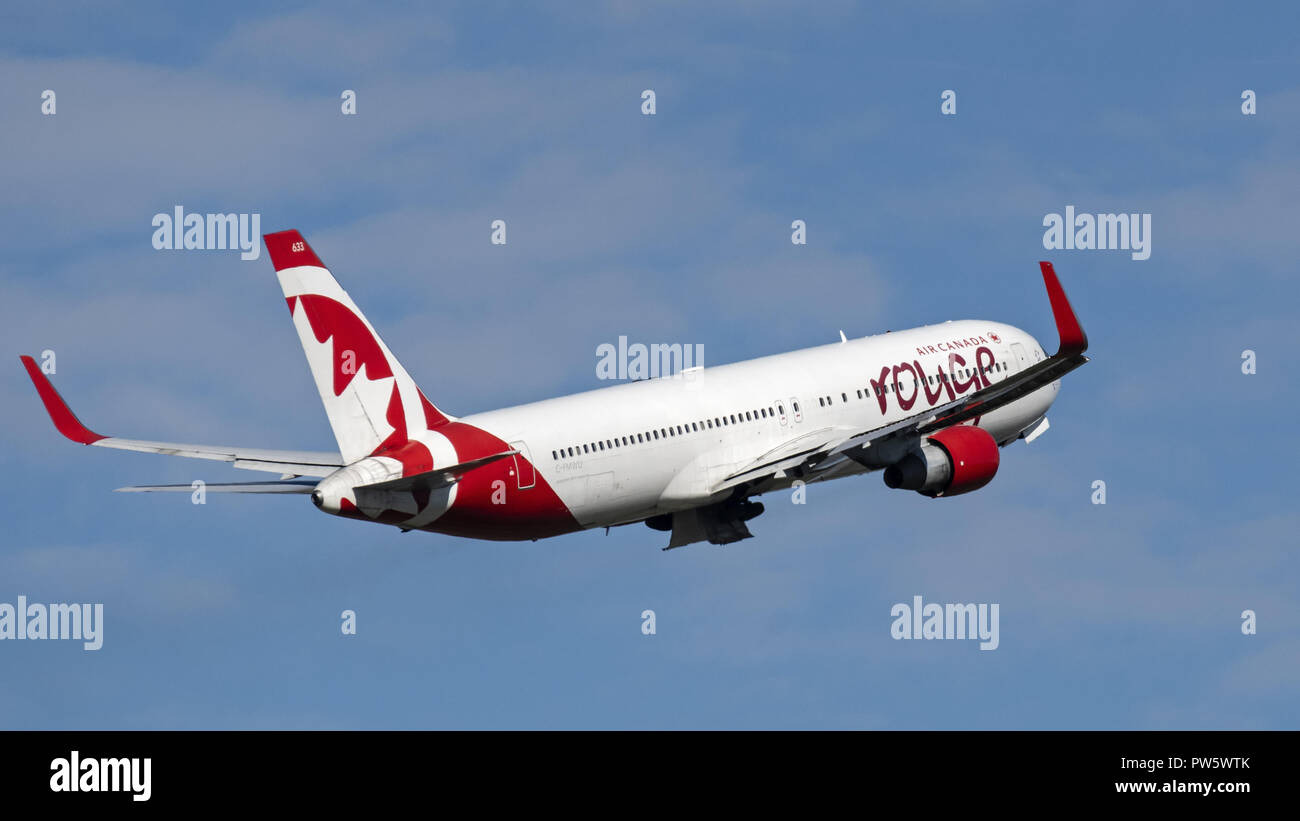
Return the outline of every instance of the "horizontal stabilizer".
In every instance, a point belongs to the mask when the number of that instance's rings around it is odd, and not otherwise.
[[[505,458],[518,454],[518,450],[509,450],[443,468],[438,468],[411,476],[355,487],[356,493],[421,492],[430,491],[455,484],[464,475],[470,471]],[[358,497],[358,504],[362,500]]]
[[[356,486],[353,490],[356,505],[363,512],[373,515],[382,510],[400,511],[415,516],[425,504],[420,499],[438,491],[445,491],[456,484],[462,476],[482,466],[516,455],[518,451],[509,450],[457,464],[401,478],[375,483]]]
[[[255,494],[310,494],[317,484],[315,480],[298,480],[296,481],[277,481],[242,483],[205,483],[201,486],[205,492],[246,493]],[[197,490],[192,484],[168,484],[170,485],[132,486],[115,489],[118,492],[191,492]]]

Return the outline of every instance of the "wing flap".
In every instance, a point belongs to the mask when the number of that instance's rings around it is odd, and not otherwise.
[[[780,471],[802,466],[814,455],[824,453],[828,445],[832,445],[844,440],[846,434],[852,433],[852,428],[822,428],[786,441],[753,460],[715,485],[711,491],[715,492],[752,480],[774,474]]]

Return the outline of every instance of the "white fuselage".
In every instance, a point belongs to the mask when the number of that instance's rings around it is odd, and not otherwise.
[[[878,335],[605,388],[464,417],[462,421],[484,429],[522,451],[583,527],[614,525],[707,504],[727,496],[710,492],[721,480],[793,438],[831,430],[870,431],[909,416],[1002,379],[1045,358],[1042,347],[1027,332],[999,322],[963,320]],[[1044,415],[1060,388],[1057,381],[974,421],[1000,444],[1007,444]],[[822,481],[876,469],[842,457],[823,466],[804,481]],[[791,486],[793,479],[771,480],[755,490],[760,493]]]

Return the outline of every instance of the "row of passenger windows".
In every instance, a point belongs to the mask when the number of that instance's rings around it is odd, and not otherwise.
[[[786,413],[783,403],[778,402],[775,406],[736,413],[628,435],[576,445],[552,451],[553,461],[568,458],[647,443],[678,436],[775,417],[779,414],[783,418]],[[927,383],[932,385],[947,381],[951,378],[971,378],[977,369],[966,368],[951,372],[926,377]],[[877,396],[898,391],[902,383],[893,382],[873,390]],[[984,373],[1003,372],[1007,367],[1000,362],[984,369]],[[833,396],[819,397],[819,405],[824,408],[833,404]],[[857,389],[857,396],[861,400],[874,389]],[[791,406],[796,415],[801,413],[798,401],[792,401]],[[841,393],[842,402],[848,403],[847,393]],[[919,387],[920,379],[913,379],[914,387]]]
[[[926,384],[937,385],[958,378],[968,379],[975,375],[976,368],[966,368],[947,373],[941,372],[937,375],[933,375],[925,377]],[[880,386],[874,386],[865,390],[857,389],[857,396],[860,400],[873,393],[877,396],[898,392],[904,383],[898,382],[893,382]],[[984,373],[1004,372],[1007,368],[1003,363],[996,363],[983,369]],[[819,405],[825,407],[833,405],[833,397],[829,396],[819,397]],[[914,377],[913,388],[919,387],[921,379]],[[848,403],[847,393],[841,393],[842,402]]]
[[[573,457],[642,444],[727,426],[742,424],[785,415],[786,411],[783,403],[779,402],[773,406],[716,417],[609,439],[576,445],[552,451],[553,460]],[[796,414],[801,413],[799,404],[796,400],[791,407]]]

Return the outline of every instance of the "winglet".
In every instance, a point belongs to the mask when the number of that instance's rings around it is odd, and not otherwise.
[[[89,445],[106,438],[87,429],[76,417],[31,356],[24,355],[20,357],[52,421],[59,432],[72,441]]]
[[[1057,356],[1074,356],[1087,350],[1088,344],[1087,337],[1078,320],[1061,285],[1051,262],[1040,260],[1040,266],[1056,323],[1060,341]]]
[[[325,267],[318,257],[297,230],[287,230],[262,235],[276,272],[289,268],[304,266]]]

